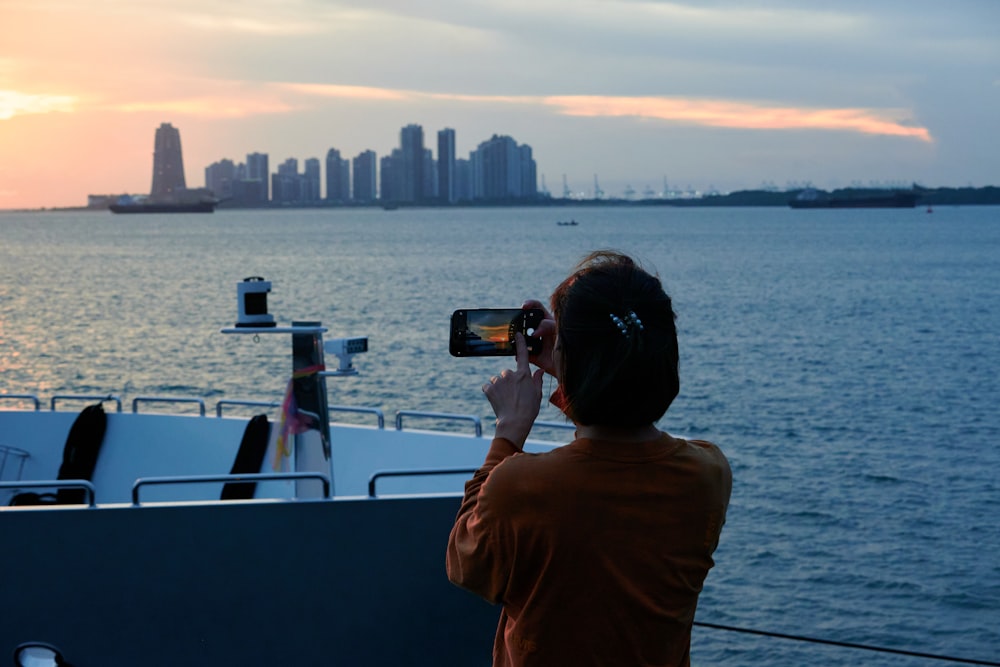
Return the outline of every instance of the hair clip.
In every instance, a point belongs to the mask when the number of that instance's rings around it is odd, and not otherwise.
[[[644,329],[643,324],[634,311],[628,311],[630,312],[626,315],[626,319],[631,326],[635,326],[641,331]]]
[[[624,320],[613,313],[609,315],[612,321],[624,337],[628,338],[633,329],[640,331],[644,330],[644,326],[634,311],[629,311],[625,316]]]
[[[623,320],[613,313],[611,313],[610,317],[612,321],[618,328],[623,336],[628,336],[628,330],[627,326]]]

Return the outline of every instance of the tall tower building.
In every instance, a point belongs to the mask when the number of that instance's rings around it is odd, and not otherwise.
[[[534,198],[538,195],[537,176],[537,168],[532,149],[528,144],[521,144],[517,149],[519,154],[520,168],[520,184],[519,191],[520,197]]]
[[[446,128],[438,132],[438,191],[437,195],[441,202],[449,204],[456,202],[455,177],[455,130],[450,128]]]
[[[152,199],[170,199],[186,189],[181,144],[179,131],[169,123],[162,123],[155,133],[152,188],[150,193]]]
[[[358,202],[367,203],[375,201],[377,193],[376,168],[377,158],[375,151],[365,150],[353,159],[353,199]]]
[[[304,167],[305,171],[302,178],[302,182],[300,190],[300,197],[302,201],[311,202],[318,202],[321,198],[321,164],[319,158],[307,158],[304,163]]]
[[[255,152],[247,155],[247,180],[258,181],[262,183],[261,190],[262,198],[259,203],[264,203],[268,201],[270,197],[270,190],[269,159],[268,154],[264,154]]]
[[[345,203],[351,199],[349,161],[341,157],[339,150],[332,148],[328,151],[326,158],[326,199],[331,202]]]
[[[530,146],[519,146],[511,137],[494,135],[491,139],[481,143],[471,155],[473,195],[474,199],[501,200],[531,198],[537,197],[536,166]]]
[[[425,148],[423,154],[423,182],[421,185],[421,194],[420,199],[427,200],[432,200],[437,197],[438,187],[438,176],[436,162],[433,157],[433,151],[429,148]]]
[[[237,168],[233,161],[228,159],[223,159],[208,166],[205,170],[205,179],[206,187],[212,192],[215,197],[222,199],[227,199],[232,197],[233,193],[233,185],[237,178]]]
[[[424,199],[424,167],[425,163],[423,130],[421,125],[411,124],[402,128],[400,135],[400,163],[393,166],[399,169],[397,181],[399,188],[399,192],[394,192],[394,199],[403,202],[416,202]]]
[[[302,189],[303,177],[298,170],[298,160],[294,158],[288,158],[277,167],[277,172],[272,175],[272,182],[271,189],[274,202],[291,203],[302,201]]]
[[[400,153],[400,149],[393,149],[391,154],[380,159],[379,176],[379,199],[383,202],[390,203],[399,201],[397,172],[399,171]]]

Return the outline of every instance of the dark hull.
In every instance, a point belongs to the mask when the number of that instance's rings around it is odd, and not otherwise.
[[[213,213],[216,205],[215,202],[195,202],[193,203],[153,203],[131,204],[113,204],[109,206],[110,210],[114,213],[193,213]]]
[[[445,573],[445,548],[460,496],[411,499],[372,499],[194,504],[168,506],[15,510],[0,513],[5,543],[0,552],[0,581],[5,612],[0,627],[0,655],[4,666],[18,644],[32,640],[57,646],[70,665],[104,667],[173,667],[179,665],[320,665],[472,667],[489,666],[499,609],[449,583]]]
[[[794,199],[789,202],[789,207],[797,209],[837,209],[860,208],[915,208],[918,195],[907,193],[898,193],[893,195],[868,197],[842,198],[833,197],[829,198],[805,199],[806,200]]]

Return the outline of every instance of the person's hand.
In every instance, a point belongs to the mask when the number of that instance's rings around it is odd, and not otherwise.
[[[496,437],[504,438],[510,441],[519,448],[523,447],[532,426],[539,413],[542,394],[542,382],[543,372],[541,368],[533,373],[530,370],[527,346],[524,336],[518,332],[515,336],[516,358],[516,370],[506,369],[497,376],[493,376],[482,388],[496,415]]]
[[[541,309],[546,314],[532,336],[542,338],[542,349],[538,354],[529,356],[529,361],[546,372],[558,378],[553,358],[553,351],[557,330],[554,318],[540,301],[534,300],[527,300],[522,304],[522,309]]]

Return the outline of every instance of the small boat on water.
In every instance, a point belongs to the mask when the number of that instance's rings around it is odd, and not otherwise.
[[[864,208],[914,208],[920,196],[917,192],[909,191],[855,190],[835,192],[831,194],[812,189],[805,189],[789,201],[789,207],[796,209],[841,209]]]

